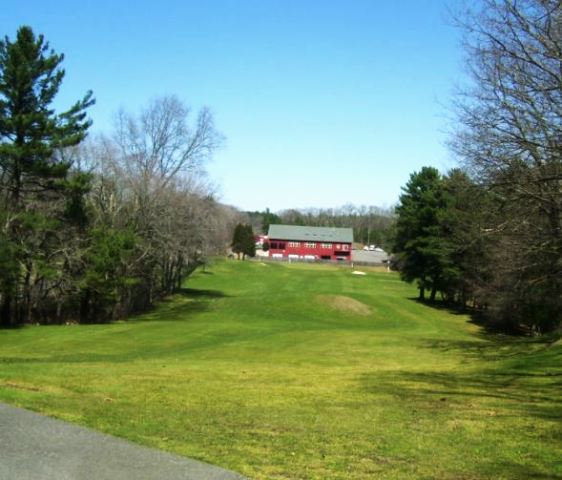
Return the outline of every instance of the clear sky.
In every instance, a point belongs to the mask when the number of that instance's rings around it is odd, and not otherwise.
[[[256,0],[150,1],[2,0],[0,18],[0,33],[13,39],[19,25],[28,24],[38,33],[43,33],[55,51],[64,53],[67,75],[58,101],[65,108],[91,88],[98,102],[91,110],[95,131],[110,132],[113,113],[120,107],[135,111],[159,94],[175,94],[197,109],[204,104],[212,109],[217,127],[227,139],[209,167],[211,177],[219,186],[220,200],[246,210],[342,206],[346,204],[393,206],[410,173],[427,164],[445,170],[455,165],[446,148],[447,108],[453,86],[462,76],[458,32],[446,22],[446,7],[455,0]]]

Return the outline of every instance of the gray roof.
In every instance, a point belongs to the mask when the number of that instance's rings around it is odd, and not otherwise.
[[[276,239],[313,242],[330,242],[353,243],[353,228],[321,227],[298,226],[286,225],[277,225],[273,224],[269,226],[269,233],[268,235],[270,239]]]

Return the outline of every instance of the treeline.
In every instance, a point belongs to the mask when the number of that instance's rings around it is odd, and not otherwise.
[[[425,168],[412,175],[399,201],[395,250],[402,278],[417,282],[422,299],[427,292],[432,300],[439,291],[446,300],[463,308],[467,305],[476,308],[487,325],[507,330],[528,333],[547,332],[559,328],[562,322],[562,10],[559,2],[531,0],[516,2],[505,0],[484,0],[481,9],[461,17],[466,33],[467,62],[473,75],[473,85],[459,95],[457,104],[458,126],[451,145],[465,167],[442,177],[435,169]]]
[[[357,206],[349,204],[338,208],[328,208],[288,209],[275,214],[267,210],[263,212],[248,212],[255,230],[267,233],[270,224],[279,224],[326,227],[342,227],[353,228],[355,242],[380,245],[388,247],[391,241],[395,217],[393,208],[386,209],[373,206]]]
[[[52,52],[42,35],[36,36],[30,27],[21,27],[14,42],[6,37],[0,44],[0,320],[2,327],[28,323],[103,322],[147,309],[157,298],[178,290],[183,279],[202,263],[208,251],[223,250],[230,240],[231,230],[238,220],[238,212],[216,203],[203,166],[221,141],[209,112],[203,109],[192,123],[189,108],[176,97],[171,96],[154,99],[138,115],[120,111],[113,134],[85,141],[91,122],[87,117],[87,110],[94,102],[91,92],[63,113],[55,113],[51,105],[63,80],[62,56]]]

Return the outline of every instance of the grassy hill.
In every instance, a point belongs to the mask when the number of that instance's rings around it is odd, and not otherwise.
[[[150,313],[125,323],[90,326],[32,327],[16,331],[0,331],[0,400],[169,451],[207,461],[259,479],[400,479],[404,478],[469,479],[562,478],[562,344],[485,335],[468,318],[415,302],[415,289],[400,282],[395,274],[368,271],[366,276],[352,275],[349,269],[320,266],[265,264],[233,261],[220,262],[191,278],[182,292]]]

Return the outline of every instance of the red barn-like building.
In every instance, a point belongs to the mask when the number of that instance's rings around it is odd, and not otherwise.
[[[269,257],[274,258],[283,258],[305,260],[341,260],[351,262],[353,238],[353,230],[349,228],[321,227],[313,227],[282,225],[269,225]]]

